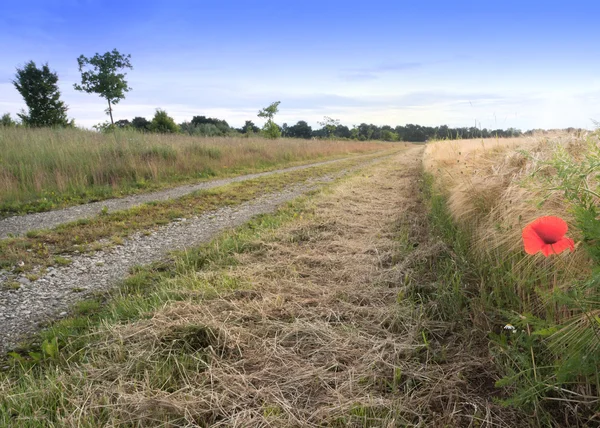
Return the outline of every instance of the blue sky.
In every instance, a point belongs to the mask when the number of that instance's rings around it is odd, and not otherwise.
[[[262,124],[256,113],[273,101],[282,101],[276,122],[292,124],[304,119],[314,126],[327,115],[349,126],[363,122],[394,125],[413,123],[425,125],[476,126],[491,128],[515,127],[520,129],[578,127],[593,128],[593,120],[600,120],[600,1],[509,0],[447,1],[230,0],[164,1],[63,0],[23,1],[3,0],[0,18],[0,113],[16,113],[26,105],[11,83],[17,67],[31,60],[39,64],[46,62],[59,74],[61,94],[77,124],[88,127],[106,120],[104,99],[75,91],[72,86],[79,79],[76,58],[115,49],[131,55],[134,69],[128,72],[128,82],[133,89],[114,109],[115,120],[143,116],[150,119],[156,108],[163,108],[179,122],[201,115],[221,118],[238,127],[247,119]]]

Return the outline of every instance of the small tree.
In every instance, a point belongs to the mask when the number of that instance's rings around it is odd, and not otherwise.
[[[30,61],[21,69],[17,68],[16,79],[12,82],[24,99],[29,111],[28,113],[23,112],[17,115],[21,118],[24,125],[37,127],[48,126],[70,126],[66,113],[68,108],[60,99],[60,92],[57,85],[58,75],[50,70],[47,63],[40,68],[36,66],[35,62]]]
[[[118,128],[124,129],[129,128],[131,128],[131,123],[130,121],[126,119],[124,119],[116,121],[114,125]]]
[[[310,139],[312,136],[312,128],[308,125],[306,121],[300,121],[294,125],[289,127],[287,131],[287,136],[294,138],[301,138]]]
[[[0,119],[0,126],[9,127],[15,127],[17,124],[11,117],[9,113],[5,113]]]
[[[332,139],[335,135],[336,128],[339,126],[340,122],[338,119],[332,119],[331,117],[325,116],[322,122],[318,122],[322,127],[325,132],[327,137]]]
[[[150,131],[154,132],[163,133],[175,133],[179,132],[179,126],[175,123],[174,119],[169,116],[165,110],[157,109],[155,114],[149,126]]]
[[[278,112],[278,107],[281,101],[278,101],[271,104],[267,107],[259,111],[258,117],[263,118],[267,118],[267,121],[263,127],[263,134],[268,138],[275,139],[281,137],[281,130],[278,125],[275,124],[273,120],[274,115]]]
[[[143,117],[134,117],[131,122],[131,126],[136,129],[140,131],[148,131],[150,127],[150,121]]]
[[[125,79],[126,73],[118,73],[119,70],[126,68],[133,69],[130,63],[131,55],[123,55],[115,49],[111,52],[108,52],[102,55],[96,54],[93,58],[88,58],[82,55],[77,59],[82,78],[81,84],[74,84],[74,88],[79,91],[90,93],[96,93],[107,100],[108,108],[106,111],[111,120],[111,124],[114,124],[112,113],[112,105],[117,104],[120,100],[125,98],[125,92],[132,90]],[[92,70],[84,71],[85,66],[90,66]]]
[[[244,126],[241,130],[242,133],[251,135],[252,134],[257,133],[261,130],[250,120],[246,120]]]

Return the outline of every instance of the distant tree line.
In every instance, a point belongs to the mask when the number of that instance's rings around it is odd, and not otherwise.
[[[173,119],[169,119],[172,125],[168,127],[157,127],[156,115],[151,121],[143,117],[136,117],[130,120],[120,120],[115,122],[116,126],[122,128],[131,128],[144,132],[178,132],[191,135],[213,137],[242,135],[243,136],[262,135],[272,138],[282,137],[286,138],[315,139],[341,139],[365,141],[369,140],[392,141],[423,142],[433,139],[463,139],[503,137],[517,137],[524,134],[516,128],[500,129],[481,129],[474,127],[466,127],[452,128],[445,125],[432,127],[411,124],[392,127],[388,125],[381,126],[363,123],[351,128],[334,120],[319,122],[321,128],[313,129],[306,121],[300,120],[294,125],[290,126],[286,123],[279,125],[275,124],[271,118],[261,130],[252,120],[247,120],[243,126],[239,128],[231,127],[225,120],[203,116],[194,116],[191,120],[176,125]]]

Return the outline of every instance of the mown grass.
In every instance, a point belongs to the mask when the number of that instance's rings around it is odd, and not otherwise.
[[[180,135],[150,134],[121,130],[106,134],[76,129],[37,129],[0,127],[0,216],[41,211],[170,186],[181,183],[266,170],[355,153],[364,153],[388,147],[380,143],[345,141],[317,141],[288,139],[271,141],[259,138],[205,138]]]
[[[588,205],[585,209],[580,201],[586,187],[596,192],[599,152],[597,135],[584,137],[564,136],[527,141],[522,151],[509,147],[474,152],[458,148],[453,162],[445,159],[429,168],[434,175],[426,175],[425,184],[432,221],[437,232],[452,249],[454,264],[442,278],[441,286],[432,295],[441,319],[469,320],[479,334],[485,334],[495,366],[502,375],[495,386],[507,394],[503,402],[532,414],[534,426],[596,426],[600,420],[600,299],[600,289],[594,252],[598,229],[594,213],[599,202],[596,197],[584,198]],[[570,226],[569,235],[580,242],[575,252],[545,258],[524,254],[520,232],[527,223],[542,215],[555,215],[566,219]]]
[[[185,252],[174,253],[169,259],[133,269],[129,277],[111,292],[81,302],[74,307],[69,318],[55,323],[31,341],[7,355],[0,365],[5,368],[0,374],[0,427],[62,427],[67,426],[92,427],[116,424],[118,419],[146,421],[147,426],[185,423],[191,416],[169,407],[164,398],[178,390],[185,379],[205,371],[214,352],[236,352],[224,348],[218,331],[205,326],[185,323],[167,330],[168,335],[150,340],[144,347],[157,345],[159,351],[149,359],[129,355],[109,338],[112,329],[153,317],[160,308],[180,302],[201,303],[238,290],[252,298],[250,286],[229,273],[237,263],[235,255],[261,249],[263,239],[281,226],[297,219],[303,212],[306,216],[308,199],[304,197],[295,200],[274,214],[261,215],[235,230],[225,232],[210,243]],[[158,393],[155,409],[139,408],[140,414],[133,417],[110,409],[121,405],[111,398],[110,390],[119,395],[128,393],[119,379],[129,383],[133,388],[150,389]],[[127,363],[128,371],[118,373],[96,372],[103,363],[112,360],[115,364]],[[210,409],[198,409],[197,422],[202,425],[217,422],[211,415]],[[85,417],[82,412],[86,399],[98,393],[104,396],[98,407],[85,409]],[[265,412],[274,417],[278,411],[277,406],[265,406]],[[209,397],[197,397],[203,401]]]
[[[113,386],[115,393],[120,394],[119,378],[134,383],[144,383],[154,391],[174,392],[184,376],[203,372],[206,364],[203,359],[210,358],[206,348],[219,346],[218,333],[202,325],[185,325],[170,331],[170,336],[161,338],[164,342],[164,354],[154,356],[157,360],[132,360],[129,373],[105,373],[98,378],[94,370],[95,360],[113,359],[117,363],[128,356],[120,353],[110,354],[116,350],[110,343],[103,343],[102,326],[118,326],[122,324],[152,317],[154,311],[164,305],[186,300],[205,301],[245,286],[225,272],[234,260],[231,255],[250,247],[259,233],[279,226],[294,217],[294,213],[303,205],[299,202],[294,209],[283,210],[276,216],[261,216],[233,232],[228,232],[210,244],[184,254],[176,255],[173,259],[137,269],[111,294],[80,302],[73,310],[72,316],[42,332],[37,340],[9,354],[2,364],[5,368],[0,375],[0,426],[47,427],[81,426],[94,427],[115,423],[111,400],[109,396],[97,410],[87,409],[85,417],[77,417],[79,399],[94,393],[94,389]],[[185,420],[181,417],[173,417],[167,407],[161,412],[160,405],[152,412],[155,425],[160,426],[162,421],[176,424]],[[199,270],[216,272],[208,275],[197,274],[188,280],[179,277]],[[75,368],[84,364],[91,370],[86,373]]]
[[[441,280],[439,266],[451,266],[452,250],[445,251],[429,236],[415,183],[403,187],[406,172],[390,167],[377,175],[359,177],[328,194],[296,200],[274,214],[261,216],[237,230],[226,232],[211,243],[153,265],[139,268],[112,293],[78,304],[72,317],[54,324],[32,344],[10,355],[1,366],[7,367],[0,375],[0,425],[5,426],[250,426],[293,426],[297,425],[377,427],[384,426],[525,426],[512,410],[505,412],[490,401],[486,363],[482,348],[470,348],[471,337],[463,333],[456,340],[457,322],[442,322],[425,314],[436,305],[405,299],[420,296],[431,281]],[[389,175],[400,183],[390,188]],[[346,196],[350,201],[342,207],[338,201]],[[404,212],[399,214],[395,208],[401,201]]]
[[[368,160],[383,155],[380,153],[300,170],[268,176],[211,189],[199,191],[177,199],[148,203],[122,211],[101,214],[95,217],[61,225],[51,230],[36,230],[28,232],[27,236],[0,240],[0,268],[14,268],[16,272],[27,272],[35,266],[48,266],[60,263],[56,256],[68,253],[102,249],[105,245],[120,244],[124,238],[140,230],[149,234],[153,227],[163,225],[177,219],[196,215],[225,206],[240,204],[254,199],[261,195],[280,190],[294,183],[301,183],[313,178],[357,165]],[[103,243],[97,241],[107,240]]]

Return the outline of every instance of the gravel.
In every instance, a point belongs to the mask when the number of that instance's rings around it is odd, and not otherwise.
[[[117,245],[109,249],[89,254],[74,254],[67,257],[72,262],[65,266],[50,267],[43,276],[34,280],[22,276],[15,279],[13,274],[0,271],[0,353],[13,348],[22,340],[48,322],[66,316],[72,305],[96,292],[107,290],[124,278],[132,267],[146,264],[164,258],[170,251],[186,249],[208,241],[223,230],[241,225],[256,215],[275,211],[278,206],[318,187],[319,183],[331,181],[351,171],[382,160],[378,158],[337,173],[314,178],[304,183],[290,186],[282,191],[269,194],[238,206],[222,208],[189,218],[182,219],[145,233],[139,232],[131,236],[121,245]]]
[[[244,175],[231,178],[216,180],[190,185],[186,185],[161,191],[112,199],[45,212],[11,217],[0,220],[0,240],[12,236],[20,236],[32,230],[48,229],[64,223],[75,221],[80,219],[93,217],[104,211],[110,212],[127,209],[137,205],[153,201],[161,201],[178,198],[195,191],[214,188],[235,182],[239,182],[270,175],[300,170],[341,161],[349,158],[343,158],[271,171]]]

